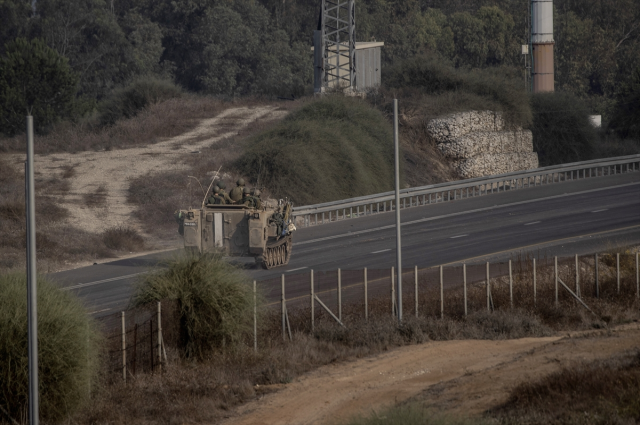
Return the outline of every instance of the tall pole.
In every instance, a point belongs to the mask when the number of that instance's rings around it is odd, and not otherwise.
[[[395,160],[395,201],[396,223],[396,247],[397,257],[396,261],[397,277],[397,306],[398,320],[402,322],[402,267],[401,244],[401,233],[400,210],[400,201],[399,184],[400,180],[399,159],[398,121],[398,104],[397,99],[394,99],[393,108],[394,106],[394,138]]]
[[[27,150],[26,173],[25,177],[26,183],[27,227],[27,254],[28,330],[28,355],[29,377],[29,420],[31,425],[39,425],[38,370],[37,318],[36,258],[36,236],[35,211],[34,166],[34,148],[33,125],[33,117],[29,115],[26,120],[27,128]]]

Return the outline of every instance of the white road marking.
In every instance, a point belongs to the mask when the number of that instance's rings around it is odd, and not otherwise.
[[[536,221],[534,222],[526,223],[523,225],[527,226],[535,224],[541,223],[541,221]]]
[[[403,226],[441,219],[487,211],[519,205],[523,205],[548,200],[562,198],[565,194],[561,195],[554,195],[541,198],[537,198],[500,205],[495,205],[491,207],[478,208],[478,209],[463,211],[438,216],[419,219],[402,223]],[[362,234],[395,228],[395,224],[382,226],[376,228],[368,229],[330,236],[304,241],[298,242],[294,242],[292,246],[297,246],[316,243],[317,242]],[[567,195],[574,196],[600,191],[632,186],[640,184],[636,182],[613,186],[576,192]]]
[[[112,308],[108,308],[104,309],[96,311],[91,312],[88,314],[95,314],[107,311],[110,311],[111,309]]]
[[[467,234],[463,234],[465,235],[461,235],[450,237],[451,239],[464,237],[469,235]]]
[[[384,250],[374,251],[376,252],[371,252],[371,254],[375,254],[389,251],[392,249],[382,249]]]
[[[305,266],[306,267],[302,267],[294,269],[287,270],[286,272],[291,272],[301,270],[309,268]]]
[[[592,213],[603,212],[603,211],[607,211],[609,209],[599,209],[601,210],[596,210],[592,211]]]
[[[112,282],[129,278],[142,274],[147,272],[139,272],[141,273],[129,274],[131,275],[120,276],[116,277],[93,282],[83,283],[71,286],[60,288],[63,290],[69,290],[82,288],[97,285],[103,283]]]

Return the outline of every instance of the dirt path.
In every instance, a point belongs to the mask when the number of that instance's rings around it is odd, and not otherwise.
[[[127,201],[127,196],[130,180],[146,174],[160,171],[184,169],[183,156],[236,134],[251,123],[258,120],[268,120],[280,118],[286,111],[277,111],[275,106],[229,108],[211,119],[203,120],[198,127],[191,131],[170,139],[146,146],[99,152],[91,151],[76,153],[59,153],[47,155],[36,155],[35,166],[36,177],[48,179],[60,176],[67,167],[73,167],[73,177],[69,178],[70,186],[68,193],[58,196],[59,205],[68,209],[69,213],[68,221],[83,230],[97,233],[116,225],[126,223],[141,230],[131,215],[133,208]],[[104,197],[103,206],[89,206],[85,201],[85,196],[93,194],[100,190]],[[22,161],[23,156],[17,154],[16,161]]]
[[[439,409],[476,414],[506,400],[510,388],[521,381],[557,370],[562,366],[578,360],[588,360],[605,357],[640,346],[640,330],[638,325],[612,333],[603,332],[586,337],[565,336],[499,341],[480,341],[476,340],[433,342],[416,346],[403,347],[373,358],[359,360],[344,364],[325,366],[287,385],[280,391],[238,408],[233,417],[224,422],[225,425],[282,424],[319,424],[340,422],[355,414],[367,412],[416,397]]]

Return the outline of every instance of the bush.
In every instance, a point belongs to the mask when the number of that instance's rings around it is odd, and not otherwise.
[[[598,137],[597,132],[589,120],[589,111],[583,102],[575,96],[569,93],[555,92],[557,93],[543,93],[533,94],[531,98],[534,117],[532,130],[533,134],[534,151],[538,153],[540,165],[545,166],[587,160],[594,156]]]
[[[10,136],[25,131],[26,127],[25,117],[28,111],[33,115],[35,132],[44,133],[54,122],[73,115],[77,77],[72,71],[66,58],[53,49],[49,48],[42,39],[33,39],[29,41],[23,38],[18,38],[5,45],[5,57],[0,58],[0,132]]]
[[[68,292],[59,289],[42,277],[38,277],[38,354],[40,402],[41,419],[47,423],[57,422],[71,414],[88,401],[92,382],[98,370],[99,337],[94,325],[79,300]],[[26,278],[24,274],[9,274],[0,276],[0,378],[0,403],[15,420],[22,421],[27,408],[28,398],[28,339]]]
[[[378,111],[362,100],[335,95],[331,95],[311,102],[291,114],[276,127],[249,140],[246,150],[234,165],[241,174],[252,177],[255,184],[258,180],[279,197],[288,197],[298,204],[310,204],[348,198],[391,190],[394,182],[394,158],[392,128],[387,119]]]
[[[502,111],[505,120],[509,124],[527,128],[531,125],[532,117],[530,103],[517,70],[505,67],[495,67],[483,69],[456,69],[445,60],[437,57],[419,56],[404,61],[385,70],[385,87],[390,89],[403,90],[410,96],[425,95],[438,98],[435,103],[448,105],[447,110],[442,111],[437,115],[472,110],[493,110]],[[471,101],[472,105],[467,102],[459,102],[460,98]],[[426,98],[427,105],[433,102]],[[454,99],[450,99],[452,93],[455,93]]]
[[[167,299],[176,301],[180,338],[179,347],[185,357],[200,359],[206,358],[212,350],[225,346],[231,346],[239,342],[244,335],[252,332],[253,314],[253,294],[249,284],[249,278],[239,268],[224,261],[220,254],[191,254],[171,261],[167,268],[144,275],[139,283],[133,301],[134,305],[142,305]]]
[[[112,125],[118,120],[124,118],[131,118],[137,115],[137,113],[152,104],[158,103],[168,99],[180,97],[182,93],[181,88],[170,81],[156,78],[143,77],[135,80],[125,87],[114,91],[99,107],[100,115],[100,123],[103,125]]]
[[[102,235],[102,239],[106,247],[110,249],[130,251],[131,252],[140,250],[144,248],[144,240],[140,234],[134,229],[128,226],[121,225],[110,228],[104,231]]]

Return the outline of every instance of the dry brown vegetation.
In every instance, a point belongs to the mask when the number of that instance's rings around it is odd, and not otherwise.
[[[638,423],[640,419],[640,351],[636,350],[617,355],[605,360],[581,363],[571,367],[566,367],[535,382],[525,382],[513,389],[508,402],[490,412],[491,416],[499,418],[502,423],[533,424],[580,424],[584,423],[599,424],[613,424]]]
[[[74,152],[90,150],[102,150],[121,149],[129,146],[153,143],[163,139],[173,137],[195,128],[201,119],[213,117],[226,107],[225,103],[213,97],[197,96],[193,95],[170,99],[160,103],[153,104],[139,113],[136,117],[117,121],[113,126],[105,127],[98,127],[93,122],[81,123],[64,122],[57,125],[46,135],[38,136],[35,145],[36,154],[42,154],[56,152]],[[19,135],[14,137],[0,140],[0,152],[24,152],[25,135]]]
[[[259,352],[254,353],[251,341],[216,351],[202,362],[187,361],[179,357],[176,349],[169,348],[169,362],[161,373],[133,375],[125,386],[116,371],[105,372],[103,384],[95,395],[92,407],[73,419],[77,423],[151,423],[215,422],[228,415],[231,408],[273,391],[303,374],[323,365],[374,355],[402,345],[425,343],[431,340],[475,339],[503,339],[551,335],[557,330],[576,330],[602,328],[638,320],[640,316],[640,302],[635,296],[635,284],[630,274],[625,272],[620,295],[615,289],[615,282],[608,267],[601,266],[601,297],[598,301],[590,295],[587,276],[583,276],[585,301],[597,314],[590,313],[572,299],[561,294],[559,306],[554,306],[554,287],[551,271],[541,266],[538,270],[538,303],[533,305],[526,267],[515,276],[514,309],[509,308],[509,291],[504,278],[494,279],[493,299],[497,309],[491,313],[486,312],[486,294],[483,284],[469,287],[469,304],[473,311],[465,318],[462,310],[451,306],[461,306],[461,295],[459,290],[445,290],[445,319],[439,319],[439,291],[434,288],[424,290],[420,298],[421,314],[419,318],[412,317],[412,296],[408,293],[405,299],[405,321],[400,325],[392,318],[388,296],[369,300],[369,322],[364,321],[363,306],[360,302],[346,304],[343,309],[343,318],[346,328],[341,327],[323,311],[316,309],[316,328],[312,334],[310,327],[310,312],[308,308],[288,308],[293,340],[283,342],[279,310],[267,310],[259,324]],[[576,385],[559,386],[545,383],[517,389],[513,394],[542,394],[547,386],[569,398],[579,382],[578,376],[572,382]],[[530,415],[529,403],[518,408],[514,402],[502,413],[504,420],[518,422],[519,415]],[[561,278],[567,283],[571,274],[570,266],[564,265],[561,269]],[[593,383],[593,397],[609,385]],[[170,336],[172,324],[163,322],[163,327]],[[637,371],[626,372],[620,367],[628,381]],[[629,386],[626,395],[638,395],[638,391]],[[113,340],[116,345],[120,342],[116,335]],[[539,402],[529,401],[534,408]]]

